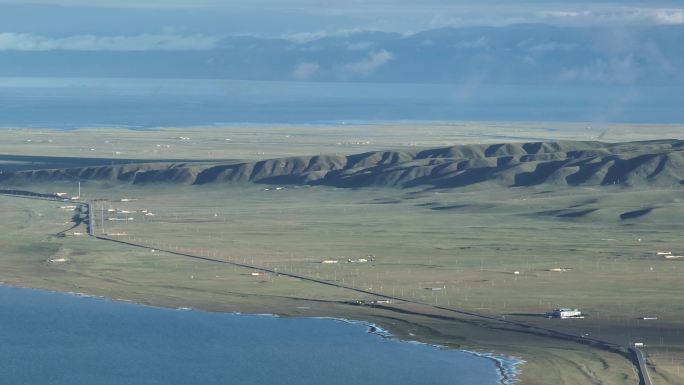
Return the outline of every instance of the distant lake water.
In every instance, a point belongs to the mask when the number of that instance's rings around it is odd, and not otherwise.
[[[555,85],[543,86],[493,86],[470,84],[397,84],[280,82],[189,79],[31,78],[0,78],[0,127],[44,127],[63,128],[125,126],[136,128],[168,126],[223,125],[250,123],[255,124],[318,124],[377,123],[403,121],[552,121],[580,122],[673,123],[684,123],[684,90],[680,87],[580,86]]]
[[[279,385],[361,385],[414,385],[427,384],[450,385],[499,385],[499,376],[494,361],[462,352],[403,342],[368,333],[366,326],[327,319],[289,318],[171,310],[58,293],[0,286],[0,380],[3,384],[42,385],[52,384],[145,385],[159,384],[172,385],[202,384]]]

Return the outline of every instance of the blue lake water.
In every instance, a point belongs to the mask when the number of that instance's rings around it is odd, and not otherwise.
[[[546,121],[656,123],[684,123],[684,91],[681,87],[579,86],[550,85],[546,86],[498,86],[474,85],[331,83],[281,82],[181,79],[0,78],[0,127],[41,127],[68,128],[103,126],[155,127],[250,123],[257,124],[312,124],[367,123],[405,121]]]
[[[366,326],[327,319],[299,318],[283,318],[162,309],[66,294],[0,286],[0,384],[82,384],[115,385],[164,384],[168,385],[213,384],[267,385],[271,384],[324,385],[329,384],[418,385],[422,384],[457,385],[493,385],[499,383],[499,376],[494,361],[462,352],[403,342],[368,333]]]

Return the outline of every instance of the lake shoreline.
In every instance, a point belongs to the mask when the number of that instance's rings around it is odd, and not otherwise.
[[[129,304],[149,308],[182,311],[190,311],[219,314],[229,314],[239,316],[268,317],[299,319],[311,319],[330,320],[352,325],[365,327],[368,334],[372,334],[382,338],[392,339],[403,343],[424,345],[444,350],[450,350],[489,360],[493,362],[498,373],[500,385],[513,385],[519,383],[522,371],[521,366],[527,362],[520,358],[489,352],[480,352],[473,350],[454,348],[443,345],[420,341],[419,335],[413,335],[416,339],[401,338],[373,322],[369,321],[352,319],[341,317],[319,316],[305,316],[271,313],[256,313],[236,311],[226,312],[194,307],[178,306],[168,306],[149,304],[122,298],[113,298],[80,292],[53,290],[15,285],[0,281],[0,287],[65,295],[77,298],[88,298],[107,302]]]

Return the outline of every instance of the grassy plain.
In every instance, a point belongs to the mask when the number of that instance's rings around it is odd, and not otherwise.
[[[222,159],[253,160],[279,157],[324,154],[349,154],[367,151],[421,147],[435,147],[479,143],[524,142],[550,140],[597,140],[611,142],[673,138],[681,138],[684,127],[676,125],[646,125],[539,123],[462,123],[422,126],[408,123],[387,125],[284,126],[163,128],[157,130],[83,129],[68,131],[49,129],[3,129],[0,133],[0,154],[63,157],[98,158],[116,162],[126,162],[134,159],[151,160],[177,159],[190,160]]]
[[[684,384],[684,303],[682,299],[684,262],[656,257],[656,251],[684,252],[684,194],[677,189],[569,188],[491,188],[481,184],[475,188],[444,190],[400,189],[337,189],[320,187],[240,185],[189,186],[166,184],[135,186],[85,182],[83,197],[109,200],[96,212],[97,232],[170,250],[185,250],[324,279],[434,304],[465,309],[624,344],[645,342],[652,364],[655,384]],[[221,311],[265,312],[296,316],[331,316],[370,320],[386,327],[400,337],[470,349],[501,352],[525,358],[523,384],[637,383],[630,363],[621,355],[564,340],[511,331],[497,325],[412,304],[393,304],[385,309],[354,305],[349,302],[373,300],[373,296],[279,276],[250,276],[251,271],[92,239],[85,236],[56,236],[70,225],[74,213],[57,207],[58,203],[0,196],[0,210],[4,218],[0,235],[0,281],[10,284],[93,294],[162,306],[185,306]],[[88,150],[95,144],[118,140],[117,148],[131,148],[125,156],[138,159],[247,159],[337,151],[346,153],[411,144],[435,146],[465,141],[557,139],[561,136],[584,140],[601,135],[605,131],[578,126],[559,131],[533,126],[511,134],[510,126],[488,129],[492,137],[475,137],[477,126],[430,127],[434,135],[419,135],[405,126],[390,136],[391,128],[351,127],[320,134],[315,128],[234,129],[189,131],[191,140],[173,139],[184,135],[180,130],[138,131],[19,131],[0,146],[0,154],[111,157],[111,151]],[[578,307],[589,315],[583,320],[547,320],[540,315],[558,306]],[[604,140],[646,139],[643,127],[618,126],[604,134]],[[34,191],[74,191],[74,184],[16,186]],[[653,137],[676,137],[681,128],[666,126],[648,132]],[[645,216],[622,221],[619,214],[647,207],[655,209]],[[346,259],[372,258],[373,262],[345,263]],[[107,209],[137,212],[132,214],[107,213]],[[321,264],[324,259],[340,260],[338,264]],[[643,316],[658,316],[658,320],[642,321]],[[130,217],[134,221],[114,221],[108,219]],[[126,196],[138,200],[117,203]],[[547,271],[554,268],[569,268],[564,272]],[[67,233],[84,232],[82,226]]]

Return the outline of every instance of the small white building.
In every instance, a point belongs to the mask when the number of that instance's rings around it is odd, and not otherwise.
[[[561,319],[576,318],[584,318],[580,310],[573,308],[560,308],[546,314],[547,318],[557,318]]]
[[[436,291],[441,291],[445,289],[444,287],[426,287],[425,290]]]

